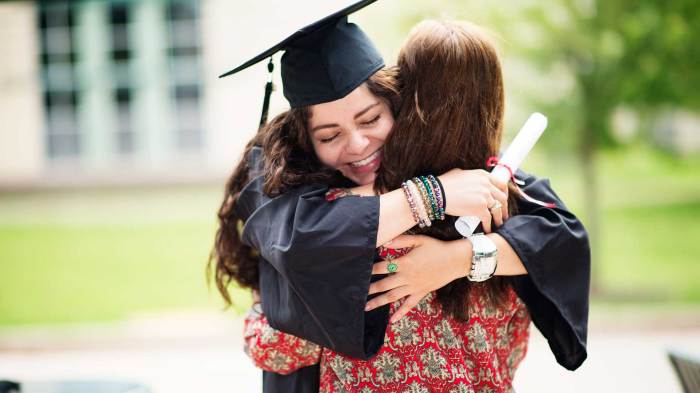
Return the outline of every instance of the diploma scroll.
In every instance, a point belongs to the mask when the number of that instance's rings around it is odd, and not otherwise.
[[[511,144],[499,160],[499,164],[494,167],[491,173],[500,180],[507,183],[512,175],[506,167],[510,168],[514,173],[541,136],[547,125],[547,119],[543,114],[535,112],[531,115],[522,127]],[[472,234],[481,221],[477,216],[463,216],[458,218],[455,223],[455,227],[462,236],[467,237]]]

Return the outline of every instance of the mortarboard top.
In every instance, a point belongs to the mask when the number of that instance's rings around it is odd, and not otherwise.
[[[371,41],[358,26],[347,21],[348,15],[365,7],[377,0],[361,0],[320,20],[298,30],[280,42],[237,67],[221,75],[219,78],[234,74],[270,57],[279,51],[285,51],[281,61],[281,70],[284,95],[293,108],[333,101],[344,97],[384,66],[383,59]],[[262,117],[266,117],[265,109]]]

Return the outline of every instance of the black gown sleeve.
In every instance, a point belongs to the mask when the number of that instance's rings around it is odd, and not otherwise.
[[[314,365],[308,366],[295,371],[287,375],[284,375],[267,371],[263,371],[262,393],[318,393],[320,386],[320,368],[318,363]]]
[[[576,370],[587,357],[586,345],[589,303],[590,269],[590,249],[587,234],[582,224],[565,206],[551,188],[549,181],[518,171],[515,176],[526,183],[521,188],[530,196],[541,201],[555,203],[557,208],[546,208],[520,198],[518,205],[519,212],[494,231],[508,242],[520,258],[529,274],[512,278],[514,288],[529,310],[533,322],[547,340],[558,363],[569,370]]]
[[[340,353],[365,360],[377,353],[383,342],[388,319],[388,306],[369,312],[364,311],[371,278],[372,266],[376,258],[376,241],[379,213],[379,197],[348,197],[329,202],[324,199],[328,186],[314,185],[299,187],[274,198],[267,197],[263,191],[263,176],[257,176],[242,190],[237,203],[237,212],[245,221],[242,233],[242,241],[260,252],[260,292],[263,311],[272,327],[311,341]]]
[[[257,176],[242,192],[237,205],[239,216],[246,220],[242,236],[244,242],[261,252],[260,280],[263,311],[272,327],[317,343],[338,352],[365,360],[376,353],[382,344],[388,319],[388,307],[383,307],[368,313],[364,312],[375,254],[375,246],[378,223],[379,203],[376,197],[349,197],[325,202],[326,186],[314,185],[301,187],[274,198],[267,197],[262,191],[263,179]],[[580,221],[564,206],[547,181],[518,171],[518,178],[526,182],[522,188],[532,197],[548,202],[555,202],[558,207],[550,209],[522,200],[518,202],[519,212],[496,230],[511,245],[530,274],[512,278],[515,290],[527,305],[534,323],[547,339],[558,362],[567,369],[576,369],[586,358],[587,323],[590,274],[590,252],[587,235]],[[260,166],[250,174],[260,175]]]

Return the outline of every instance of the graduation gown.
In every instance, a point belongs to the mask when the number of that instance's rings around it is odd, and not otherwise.
[[[245,221],[242,234],[243,242],[260,252],[260,290],[263,310],[272,328],[298,336],[352,357],[368,360],[381,348],[388,321],[388,306],[364,313],[372,266],[376,259],[375,249],[379,211],[379,197],[341,198],[329,203],[324,199],[328,186],[317,184],[302,186],[274,198],[264,195],[263,187],[261,148],[254,148],[248,156],[251,182],[241,192],[237,205],[237,212]],[[495,231],[508,241],[527,269],[528,275],[513,277],[513,287],[527,306],[534,323],[548,341],[558,363],[569,370],[577,369],[587,356],[586,347],[590,272],[590,252],[587,234],[581,222],[568,210],[550,187],[549,182],[519,171],[516,176],[526,183],[521,188],[534,198],[557,204],[556,208],[547,208],[522,200],[518,201],[518,215],[512,217]],[[267,392],[286,391],[307,392],[314,388],[308,376],[319,371],[311,367],[283,378],[265,372],[263,389]],[[296,390],[287,390],[294,385]]]

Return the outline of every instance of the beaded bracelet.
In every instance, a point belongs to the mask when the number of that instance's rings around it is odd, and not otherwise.
[[[430,190],[426,188],[420,177],[413,178],[413,180],[420,192],[427,212],[431,220],[435,220],[436,218],[430,202]]]
[[[429,175],[428,178],[433,186],[433,188],[436,193],[436,197],[439,208],[440,217],[441,221],[445,219],[445,203],[444,194],[441,182],[433,175]]]
[[[419,228],[427,227],[431,227],[431,221],[428,215],[425,203],[422,198],[422,195],[415,182],[411,181],[407,181],[407,183],[417,207],[417,209],[420,217]]]
[[[430,227],[433,220],[445,220],[445,194],[444,189],[439,179],[432,175],[416,177],[405,181],[401,185],[408,202],[414,221],[418,224],[420,228]]]
[[[407,182],[403,182],[401,185],[407,200],[412,214],[415,222],[422,228],[423,226],[419,215],[417,209],[416,204],[413,198],[413,196],[410,190]]]
[[[426,176],[420,176],[419,178],[428,192],[428,197],[433,214],[433,220],[440,219],[441,216],[439,208],[437,203],[436,192],[430,182]]]
[[[412,179],[413,182],[420,193],[421,198],[423,202],[424,207],[428,216],[431,221],[435,219],[434,213],[431,206],[429,199],[429,193],[425,186],[420,179],[417,177]]]

